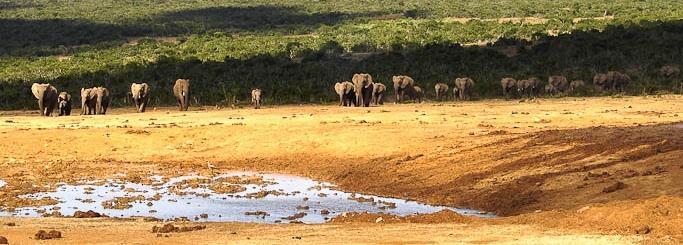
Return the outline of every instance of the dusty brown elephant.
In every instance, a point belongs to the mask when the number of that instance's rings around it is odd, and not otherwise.
[[[175,81],[175,83],[173,89],[174,96],[176,97],[179,104],[179,107],[180,111],[187,111],[189,106],[190,100],[190,80],[188,79],[179,79]]]
[[[503,92],[504,97],[508,98],[510,96],[511,92],[513,92],[516,87],[517,81],[513,78],[509,77],[505,77],[500,81]]]
[[[352,80],[354,86],[356,97],[356,106],[369,107],[372,99],[373,85],[373,77],[369,74],[364,73],[362,74],[354,74]]]
[[[613,85],[612,89],[615,91],[619,92],[623,92],[628,84],[632,81],[629,75],[619,72],[615,71],[611,71],[607,73],[608,77],[612,77],[613,81]]]
[[[380,83],[374,83],[373,85],[372,100],[374,105],[383,105],[385,93],[386,93],[386,87],[384,84]]]
[[[95,110],[95,114],[99,114],[103,115],[107,113],[106,112],[110,104],[111,100],[110,94],[108,89],[104,87],[95,87],[93,89],[96,95]]]
[[[610,72],[596,74],[593,79],[593,83],[596,91],[601,92],[610,90],[615,91],[619,90],[623,90],[628,83],[630,83],[631,79],[628,75],[615,71],[608,71]]]
[[[531,78],[523,80],[519,80],[516,85],[518,94],[521,96],[525,96],[532,97],[536,96],[542,85],[542,81],[539,79],[535,77],[531,77]]]
[[[337,82],[335,85],[335,92],[338,94],[339,98],[339,106],[349,106],[356,105],[355,90],[354,84],[348,81],[343,81],[345,82]]]
[[[58,99],[58,93],[56,88],[50,84],[44,84],[32,83],[31,90],[34,96],[38,101],[39,110],[42,116],[50,116],[57,105]]]
[[[458,92],[457,98],[460,100],[469,100],[471,97],[475,83],[474,80],[468,77],[464,77],[462,78],[456,78],[454,82]]]
[[[663,65],[659,70],[659,74],[664,77],[670,79],[674,79],[679,77],[680,73],[681,72],[679,67],[676,65]]]
[[[58,102],[59,116],[69,116],[71,113],[72,108],[72,104],[71,95],[66,92],[61,92],[58,97]]]
[[[548,80],[548,84],[550,84],[552,88],[552,94],[561,93],[562,93],[566,92],[569,85],[569,83],[566,77],[557,75],[552,75],[554,76],[549,76]]]
[[[148,84],[146,83],[133,83],[131,86],[131,92],[132,96],[137,112],[141,113],[144,112],[149,101],[150,94],[151,90]]]
[[[409,92],[409,95],[414,92],[410,90],[415,86],[415,84],[414,80],[410,77],[408,76],[401,75],[397,76],[393,76],[392,79],[394,89],[396,98],[396,103],[401,103],[403,100],[406,92]],[[413,97],[412,94],[411,97]]]
[[[579,90],[585,87],[585,82],[582,80],[573,80],[575,81],[571,81],[569,85],[569,93],[574,94]]]
[[[97,96],[94,89],[92,88],[82,88],[81,91],[81,115],[90,115],[95,114],[96,102]]]
[[[255,109],[260,109],[261,105],[261,100],[262,90],[257,88],[251,91],[251,97],[252,105],[253,105]]]
[[[449,86],[445,83],[438,83],[434,85],[435,90],[436,100],[442,100],[442,97],[446,96],[447,98],[448,96]]]

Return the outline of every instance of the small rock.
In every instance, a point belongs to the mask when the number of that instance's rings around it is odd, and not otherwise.
[[[324,209],[320,211],[320,214],[323,215],[329,215],[330,213],[330,211],[326,209]]]
[[[619,181],[616,182],[606,187],[601,191],[604,193],[609,193],[614,192],[618,190],[624,189],[625,188],[625,184],[623,182]]]
[[[648,225],[644,225],[640,227],[641,228],[636,229],[636,234],[648,234],[650,233],[652,229]]]
[[[292,239],[300,240],[303,239],[299,236],[296,236],[292,237]]]
[[[0,244],[9,244],[8,240],[6,240],[8,239],[2,236],[0,236]]]
[[[12,222],[9,222],[4,224],[6,226],[8,226],[12,227],[16,226],[16,223]]]
[[[378,217],[375,221],[375,223],[379,223],[384,221],[385,220],[381,217]]]
[[[297,209],[300,210],[309,210],[310,208],[309,206],[305,205],[301,205],[297,206]]]
[[[204,219],[208,219],[208,214],[203,213],[205,214],[200,214],[200,218]]]
[[[37,240],[45,240],[61,238],[62,237],[61,232],[53,230],[52,230],[49,232],[47,232],[43,230],[39,230],[34,236],[34,239]]]
[[[102,217],[104,216],[99,213],[95,212],[91,210],[86,211],[88,212],[77,211],[74,213],[73,218],[95,218]]]
[[[533,212],[537,213],[541,213],[543,211],[539,209],[540,210],[536,210]]]
[[[578,210],[577,209],[577,213],[581,214],[582,213],[586,211],[590,208],[589,206],[585,206],[583,207]]]

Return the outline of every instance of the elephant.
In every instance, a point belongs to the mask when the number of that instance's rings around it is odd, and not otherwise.
[[[552,85],[548,84],[547,84],[545,85],[544,86],[544,92],[547,94],[553,94],[554,92],[554,87]]]
[[[58,97],[57,89],[49,83],[44,84],[32,83],[31,90],[34,96],[38,101],[39,110],[42,116],[50,116],[52,113],[56,105],[57,105]]]
[[[175,96],[176,97],[179,104],[179,107],[180,111],[187,111],[189,106],[190,98],[190,80],[188,79],[179,79],[175,81],[173,88],[174,97]]]
[[[110,94],[108,89],[104,87],[97,87],[93,88],[96,95],[95,109],[95,113],[104,115],[106,112],[110,104],[111,100]]]
[[[443,96],[448,96],[449,86],[445,83],[438,83],[433,87],[435,88],[436,100],[441,100]]]
[[[615,90],[619,89],[623,90],[628,83],[630,83],[631,79],[628,75],[615,71],[608,71],[610,72],[596,74],[593,79],[593,83],[595,88],[598,92],[609,90],[617,91]]]
[[[564,93],[567,89],[569,85],[568,81],[566,77],[557,75],[552,75],[554,76],[549,76],[548,80],[548,84],[550,84],[552,88],[552,92],[553,94],[558,93]]]
[[[339,106],[347,106],[356,105],[355,90],[354,84],[348,81],[343,81],[345,82],[337,82],[335,85],[335,91],[339,96]]]
[[[386,87],[384,84],[380,83],[374,83],[373,85],[372,100],[374,103],[374,105],[383,105],[384,100],[384,96],[386,92]]]
[[[251,97],[252,105],[253,105],[255,109],[260,109],[261,105],[261,98],[262,90],[257,88],[251,91]]]
[[[569,88],[569,93],[573,94],[577,92],[577,91],[585,86],[585,82],[582,80],[575,80],[571,82],[570,81]]]
[[[149,101],[150,92],[150,88],[147,83],[134,83],[132,84],[131,85],[131,92],[133,100],[134,101],[137,112],[141,113],[145,112],[146,107]]]
[[[405,92],[407,91],[412,93],[412,92],[408,90],[411,90],[415,84],[414,80],[410,77],[408,76],[401,75],[397,76],[393,76],[392,79],[393,84],[396,95],[396,103],[400,103],[404,100]]]
[[[90,115],[95,114],[95,112],[97,96],[94,88],[81,88],[81,109],[82,107],[81,115]]]
[[[659,74],[664,77],[667,78],[671,79],[676,78],[680,75],[680,68],[676,65],[663,65],[659,70]]]
[[[456,78],[454,82],[455,82],[455,89],[456,87],[458,93],[457,98],[461,100],[469,100],[471,97],[473,88],[475,84],[474,80],[468,77],[464,77],[462,78]]]
[[[364,73],[362,74],[354,74],[352,78],[352,83],[353,81],[356,97],[356,106],[369,107],[372,99],[373,85],[373,77],[369,74]]]
[[[518,95],[523,96],[534,97],[538,92],[538,91],[542,84],[541,80],[535,77],[531,77],[531,78],[523,80],[518,80],[517,84],[516,84]]]
[[[505,77],[500,81],[503,92],[504,97],[508,98],[510,94],[516,86],[517,81],[513,78],[509,77]]]
[[[411,99],[417,102],[417,103],[421,103],[424,96],[424,93],[421,87],[417,86],[413,86],[412,88],[411,95]]]
[[[71,113],[72,106],[71,95],[66,92],[61,92],[58,96],[58,102],[59,116],[69,116]]]

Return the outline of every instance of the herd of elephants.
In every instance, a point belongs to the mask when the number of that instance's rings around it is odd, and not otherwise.
[[[371,104],[379,105],[383,104],[387,89],[384,84],[374,82],[370,73],[353,74],[352,81],[337,82],[334,86],[334,90],[339,95],[339,106],[362,106],[367,107]],[[583,80],[568,81],[564,76],[555,75],[549,77],[546,83],[535,77],[519,80],[509,77],[502,78],[500,83],[504,96],[508,97],[514,95],[534,97],[544,92],[548,94],[571,93],[587,85]],[[55,108],[59,109],[59,116],[71,115],[71,95],[66,92],[58,92],[56,88],[48,83],[33,83],[31,90],[38,102],[41,115],[50,116]],[[91,88],[81,88],[81,115],[105,114],[110,103],[111,99],[109,90],[104,87],[95,87]],[[402,75],[392,77],[397,104],[403,102],[406,96],[413,101],[420,102],[424,96],[424,92],[411,77]],[[593,84],[597,91],[622,91],[631,80],[630,76],[617,71],[608,71],[610,72],[596,74],[593,79]],[[151,90],[147,83],[133,83],[130,88],[133,101],[138,112],[144,112],[151,95]],[[173,87],[173,93],[177,100],[180,111],[188,110],[190,99],[190,79],[177,79]],[[457,100],[470,100],[476,82],[468,77],[454,79],[453,97]],[[434,87],[437,101],[449,97],[449,85],[445,83],[437,83]],[[251,102],[256,109],[260,108],[262,91],[258,88],[251,91]]]

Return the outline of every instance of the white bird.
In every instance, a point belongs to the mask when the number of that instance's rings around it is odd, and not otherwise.
[[[214,175],[214,169],[216,169],[216,166],[209,162],[207,162],[207,166],[210,170],[212,175]]]

